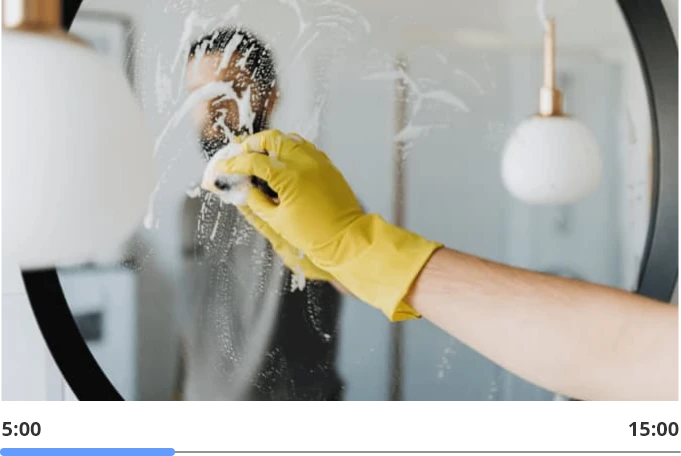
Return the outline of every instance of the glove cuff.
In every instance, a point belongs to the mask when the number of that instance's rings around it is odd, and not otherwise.
[[[320,261],[315,259],[321,267],[333,275],[357,297],[382,311],[390,321],[401,321],[421,317],[418,313],[404,301],[413,283],[431,256],[442,244],[432,242],[404,229],[388,223],[376,214],[368,214],[360,217],[349,226],[333,243],[334,258],[329,261]]]

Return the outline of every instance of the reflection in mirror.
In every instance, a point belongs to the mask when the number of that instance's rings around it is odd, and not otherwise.
[[[250,227],[235,208],[198,188],[207,161],[240,135],[271,128],[298,132],[324,149],[342,170],[366,209],[454,248],[500,262],[628,289],[635,287],[648,226],[651,158],[650,120],[643,79],[632,41],[616,2],[501,0],[408,2],[341,0],[152,0],[88,0],[76,18],[74,29],[129,74],[156,140],[154,153],[159,177],[143,224],[122,252],[103,252],[100,263],[59,270],[62,286],[83,335],[103,369],[125,399],[138,400],[383,400],[546,400],[565,399],[520,380],[423,320],[390,325],[379,312],[337,291],[331,283],[303,278],[283,265],[265,239]],[[502,150],[517,126],[538,111],[545,15],[556,19],[556,83],[563,93],[565,111],[591,131],[600,151],[603,167],[599,186],[580,201],[562,206],[531,206],[509,195],[501,176]],[[235,183],[220,182],[227,192]]]

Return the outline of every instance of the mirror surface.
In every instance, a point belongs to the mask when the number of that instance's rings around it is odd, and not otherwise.
[[[58,270],[67,300],[95,357],[124,398],[132,400],[286,400],[565,400],[521,380],[423,320],[390,325],[377,310],[337,292],[330,284],[308,281],[303,286],[233,208],[196,189],[208,158],[234,134],[270,127],[299,133],[325,150],[347,177],[365,208],[458,250],[503,263],[632,290],[636,284],[648,226],[651,159],[651,127],[643,77],[629,33],[616,1],[434,0],[415,2],[340,0],[91,0],[83,2],[72,30],[129,75],[156,141],[157,184],[143,224],[122,252],[103,252],[99,263]],[[589,128],[602,154],[602,178],[597,188],[577,204],[546,207],[531,206],[514,199],[504,187],[500,168],[504,145],[519,124],[536,113],[542,77],[543,20],[554,15],[557,28],[557,85],[563,90],[565,111]]]

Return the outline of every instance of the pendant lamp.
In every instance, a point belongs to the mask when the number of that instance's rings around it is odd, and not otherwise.
[[[562,205],[575,203],[583,199],[596,188],[601,178],[602,168],[602,160],[600,151],[595,139],[591,133],[580,121],[563,113],[562,93],[556,85],[555,70],[555,20],[550,18],[545,32],[544,43],[544,84],[539,93],[539,113],[525,121],[515,130],[505,146],[502,157],[501,171],[504,184],[511,195],[524,203],[542,205]]]
[[[3,260],[27,269],[77,264],[97,259],[101,252],[115,251],[131,236],[143,217],[154,182],[151,139],[145,125],[144,115],[121,69],[113,66],[87,46],[61,29],[61,2],[57,0],[5,0],[3,4],[2,95],[2,170]]]

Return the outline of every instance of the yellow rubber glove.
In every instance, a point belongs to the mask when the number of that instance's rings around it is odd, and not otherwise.
[[[316,266],[301,250],[294,247],[289,243],[271,227],[261,219],[255,215],[248,206],[238,206],[240,212],[257,231],[270,241],[273,249],[289,269],[295,273],[302,272],[306,279],[331,282],[335,279],[329,273]]]
[[[271,130],[253,135],[243,142],[244,153],[218,164],[221,172],[256,176],[264,179],[279,196],[279,203],[275,204],[260,191],[250,190],[247,204],[257,216],[292,245],[303,250],[313,263],[330,273],[357,297],[381,310],[392,322],[419,317],[418,313],[403,301],[412,284],[431,255],[441,245],[388,223],[376,214],[364,214],[353,192],[342,175],[323,152],[297,135],[285,135],[278,131]]]
[[[248,206],[239,206],[238,210],[255,229],[268,240],[277,254],[288,268],[295,273],[302,272],[306,279],[331,282],[335,280],[329,273],[316,266],[301,250],[294,247],[278,234],[260,218],[256,216]],[[244,135],[233,138],[233,142],[241,145],[246,138]]]

